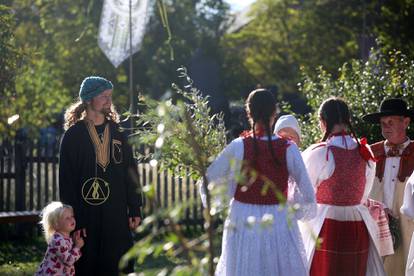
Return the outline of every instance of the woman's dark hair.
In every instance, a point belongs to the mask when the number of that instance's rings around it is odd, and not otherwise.
[[[330,97],[323,102],[320,107],[318,112],[319,114],[319,118],[323,120],[326,125],[326,129],[322,141],[326,141],[332,133],[333,127],[338,124],[341,124],[347,127],[347,129],[351,132],[352,136],[357,140],[358,146],[360,146],[359,142],[356,136],[353,128],[351,122],[351,114],[347,104],[342,98],[336,97]]]
[[[256,124],[259,122],[263,125],[265,132],[267,133],[269,150],[276,165],[278,163],[274,155],[274,152],[271,141],[272,131],[270,125],[270,120],[273,118],[271,117],[276,115],[276,100],[272,93],[265,89],[256,89],[250,93],[246,101],[245,107],[252,130],[253,134],[255,154],[254,161],[255,162],[258,151],[255,129]]]

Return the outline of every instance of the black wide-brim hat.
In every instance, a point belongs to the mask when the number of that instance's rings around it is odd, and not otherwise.
[[[382,101],[380,105],[379,112],[368,114],[363,116],[362,118],[365,122],[372,123],[380,123],[380,118],[386,116],[400,116],[409,117],[414,120],[414,111],[407,108],[407,104],[404,100],[397,98],[389,98],[391,99],[386,99]]]

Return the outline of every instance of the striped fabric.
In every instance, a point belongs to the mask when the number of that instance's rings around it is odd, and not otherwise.
[[[347,276],[351,275],[356,276],[366,276],[369,245],[369,235],[366,227],[364,221],[341,221],[330,219],[325,219],[323,226],[319,235],[321,242],[320,246],[316,248],[311,265],[310,276]]]
[[[387,214],[384,210],[384,206],[381,202],[368,198],[364,205],[368,208],[371,215],[376,222],[378,226],[379,230],[378,235],[380,256],[384,256],[394,254],[393,244],[392,237],[389,227],[389,223]]]

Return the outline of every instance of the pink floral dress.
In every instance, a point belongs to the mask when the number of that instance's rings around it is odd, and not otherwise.
[[[35,275],[37,276],[44,275],[62,275],[66,276],[69,275],[73,276],[75,273],[74,263],[81,257],[81,253],[79,248],[73,246],[73,242],[71,238],[64,237],[62,234],[56,232],[48,246],[44,259]]]

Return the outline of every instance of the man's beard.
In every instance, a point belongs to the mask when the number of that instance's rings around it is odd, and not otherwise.
[[[106,116],[110,114],[111,110],[111,108],[110,107],[106,108],[104,108],[106,107],[102,108],[101,113]]]

